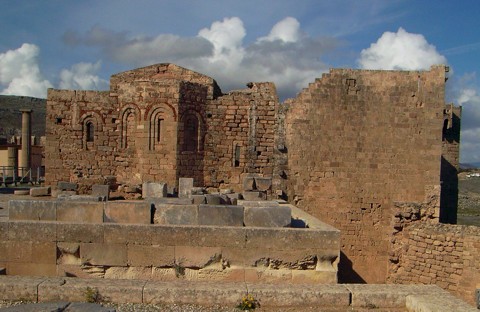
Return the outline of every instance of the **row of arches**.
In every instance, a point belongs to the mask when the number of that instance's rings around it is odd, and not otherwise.
[[[152,106],[146,114],[148,137],[148,150],[153,151],[165,145],[178,136],[183,151],[197,151],[202,150],[203,146],[204,122],[201,116],[197,111],[191,110],[185,111],[180,117],[180,123],[176,135],[171,132],[177,130],[171,126],[177,121],[177,114],[173,108],[165,104]],[[141,118],[141,113],[139,108],[133,104],[128,104],[122,108],[119,115],[120,119],[119,131],[120,133],[120,148],[124,149],[131,148],[135,148],[138,134],[136,126],[140,124]],[[90,149],[97,138],[98,133],[102,131],[101,118],[97,113],[91,112],[82,116],[81,121],[83,128],[83,140],[85,149]]]

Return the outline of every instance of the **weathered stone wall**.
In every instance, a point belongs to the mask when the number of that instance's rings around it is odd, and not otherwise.
[[[402,242],[402,251],[399,255],[398,264],[398,269],[390,275],[388,281],[392,283],[417,284],[435,284],[472,304],[475,303],[475,289],[479,286],[480,276],[480,262],[477,257],[480,253],[480,231],[479,227],[439,224],[430,224],[418,222],[406,228]]]
[[[191,280],[230,281],[258,283],[288,283],[333,284],[337,282],[337,268],[339,248],[339,231],[325,224],[305,229],[204,226],[177,226],[138,224],[87,223],[49,221],[11,221],[0,221],[0,267],[6,268],[6,275],[63,276],[90,278],[134,279],[172,281],[179,279]]]
[[[272,176],[274,165],[274,138],[276,130],[276,118],[278,107],[278,99],[274,83],[250,83],[248,89],[231,92],[209,103],[207,110],[207,134],[205,142],[205,185],[233,188],[237,193],[242,190],[242,178],[249,174],[258,174],[262,176]]]
[[[287,101],[289,108],[286,117],[286,138],[288,153],[288,200],[322,220],[339,228],[342,233],[342,254],[340,279],[348,281],[384,282],[387,276],[388,256],[391,246],[393,203],[399,201],[405,202],[428,203],[430,198],[440,196],[439,180],[442,151],[442,130],[445,104],[444,99],[445,66],[437,66],[426,72],[374,71],[334,69],[302,91],[297,98]],[[437,219],[439,207],[435,206],[434,215]]]

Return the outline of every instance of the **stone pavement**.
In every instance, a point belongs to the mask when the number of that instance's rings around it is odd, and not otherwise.
[[[345,311],[381,310],[419,312],[446,312],[450,311],[461,312],[474,312],[478,310],[435,285],[395,285],[391,284],[381,285],[354,284],[320,285],[284,285],[213,282],[201,282],[183,281],[167,282],[136,280],[117,280],[95,279],[30,277],[12,276],[0,276],[0,300],[19,300],[39,302],[81,302],[86,300],[86,293],[87,287],[96,290],[105,301],[116,303],[134,303],[155,304],[159,303],[174,304],[195,304],[209,306],[220,303],[227,306],[235,306],[247,291],[260,301],[263,307],[289,307],[316,306],[321,310],[334,308]],[[55,310],[58,311],[109,311],[93,305],[87,306],[90,310]],[[78,304],[73,304],[68,306],[74,309]],[[28,310],[7,310],[11,311],[30,311]]]

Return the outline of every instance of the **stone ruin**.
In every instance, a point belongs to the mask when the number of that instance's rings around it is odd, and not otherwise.
[[[182,254],[181,248],[188,246],[184,254],[197,255],[186,268],[195,279],[210,269],[219,270],[212,279],[236,279],[235,274],[224,262],[237,264],[243,278],[251,274],[264,281],[347,282],[386,283],[433,283],[461,294],[466,288],[471,295],[475,287],[432,273],[428,280],[416,281],[413,268],[425,260],[420,249],[408,250],[412,233],[421,233],[421,238],[438,237],[437,246],[450,246],[438,225],[456,222],[457,181],[461,108],[444,102],[448,67],[435,65],[428,71],[390,71],[335,69],[312,82],[295,97],[280,104],[274,83],[248,83],[247,88],[224,93],[212,78],[172,64],[158,64],[112,75],[109,91],[48,90],[45,158],[47,184],[58,199],[49,204],[39,202],[39,206],[49,207],[57,232],[47,240],[50,247],[74,262],[76,274],[82,275],[82,265],[91,265],[101,276],[165,276],[179,270],[177,259],[170,257],[163,263],[152,263],[145,259],[134,259],[132,248],[139,248],[147,255],[156,255],[158,246],[173,248],[175,254]],[[445,265],[454,263],[462,268],[454,274],[463,276],[463,255],[448,262],[438,258],[419,273],[428,276],[433,264],[437,273]],[[89,261],[101,257],[107,242],[122,251],[119,262],[99,261],[92,265]],[[106,199],[105,192],[130,199],[143,198],[142,204],[116,201],[83,204],[93,191],[97,200]],[[466,256],[476,251],[471,237],[449,236],[460,248],[457,252]],[[292,228],[270,227],[265,222],[289,212]],[[71,265],[56,258],[49,256],[51,274],[67,274],[60,267]],[[74,183],[76,190],[59,190],[61,183]],[[468,271],[473,281],[480,280],[479,268]],[[37,210],[24,220],[41,219]],[[205,220],[219,220],[230,224],[205,224]],[[35,221],[15,221],[27,228]],[[81,223],[95,214],[92,224]],[[128,263],[140,264],[134,270]],[[72,213],[61,213],[68,206]],[[166,268],[169,273],[152,268]]]

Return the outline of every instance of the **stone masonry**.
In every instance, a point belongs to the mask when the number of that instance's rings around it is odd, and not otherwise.
[[[272,182],[265,192],[267,198],[282,198],[341,230],[340,281],[379,283],[386,282],[404,233],[397,230],[396,215],[410,212],[407,223],[454,223],[456,212],[460,109],[445,103],[446,66],[434,66],[428,71],[383,71],[334,69],[312,83],[295,97],[280,104],[274,83],[249,83],[246,89],[223,93],[213,78],[171,64],[158,64],[112,75],[109,91],[49,90],[47,104],[46,180],[51,186],[62,180],[79,183],[79,193],[88,193],[94,184],[138,186],[147,182],[160,182],[178,187],[178,178],[194,178],[195,186],[242,191],[244,178],[270,178]]]

